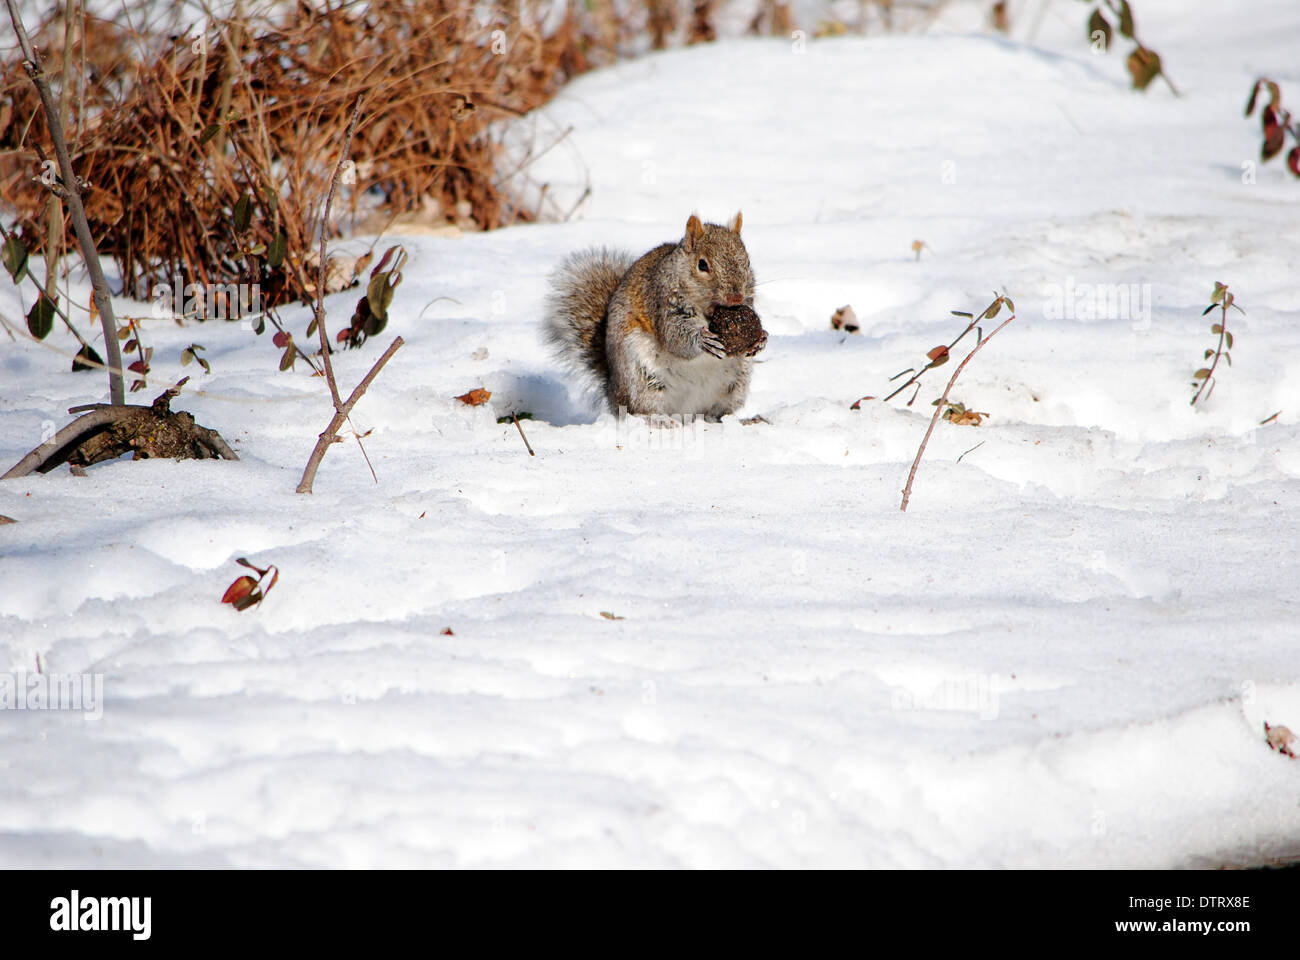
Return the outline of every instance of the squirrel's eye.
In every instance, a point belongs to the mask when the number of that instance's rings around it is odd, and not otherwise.
[[[700,271],[705,273],[709,272],[709,265],[705,259],[701,258],[698,262],[697,266]]]

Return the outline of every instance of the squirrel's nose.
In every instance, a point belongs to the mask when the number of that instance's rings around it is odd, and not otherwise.
[[[744,297],[740,294],[729,294],[726,298],[725,305],[731,307],[738,306],[744,303]]]

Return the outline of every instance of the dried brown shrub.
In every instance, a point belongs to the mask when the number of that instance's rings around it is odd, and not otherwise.
[[[145,299],[158,282],[260,282],[264,306],[304,297],[313,287],[307,265],[341,140],[356,98],[364,93],[365,106],[351,154],[354,159],[340,217],[357,214],[362,195],[371,190],[394,214],[411,209],[440,209],[466,226],[489,228],[531,216],[502,189],[491,123],[543,104],[569,77],[613,56],[626,25],[601,4],[591,13],[567,3],[562,19],[544,23],[545,3],[464,5],[444,0],[385,0],[330,5],[303,0],[285,15],[216,19],[206,36],[140,36],[101,20],[87,22],[88,41],[68,48],[77,70],[85,57],[84,94],[77,90],[70,145],[79,174],[93,185],[85,204],[99,250],[118,264],[127,293]],[[22,235],[34,254],[43,252],[46,191],[32,179],[51,150],[32,86],[16,57],[0,69],[0,143],[0,200],[17,215]],[[52,76],[62,70],[62,24],[59,16],[32,33]]]

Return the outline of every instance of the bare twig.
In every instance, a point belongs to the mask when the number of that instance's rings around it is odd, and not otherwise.
[[[360,398],[378,373],[391,357],[404,342],[400,335],[391,344],[355,389],[347,401],[340,406],[329,426],[319,437],[296,492],[301,493],[311,493],[315,475],[321,461],[330,444],[342,441],[336,434],[347,418],[352,408]]]
[[[947,403],[947,399],[961,372],[979,350],[995,335],[1016,317],[1013,313],[986,337],[981,338],[958,366],[939,400],[924,437],[919,447],[911,468],[904,488],[900,511],[906,511],[915,475],[929,439]],[[998,298],[1000,302],[1005,298]]]
[[[342,149],[335,166],[321,221],[320,255],[314,315],[327,380],[335,409],[335,414],[326,430],[320,434],[296,491],[300,493],[311,493],[316,472],[329,446],[340,441],[337,432],[347,420],[353,407],[385,364],[404,342],[400,335],[396,338],[354,390],[346,402],[341,402],[330,360],[330,349],[324,321],[324,299],[327,261],[327,243],[329,216],[343,166],[347,159],[360,114],[364,95],[359,95],[354,106]]]
[[[331,350],[324,322],[324,298],[326,286],[327,260],[327,243],[330,212],[342,169],[348,157],[365,94],[359,94],[355,103],[341,152],[336,162],[325,204],[320,228],[320,248],[317,285],[314,309],[315,324],[321,349],[326,378],[336,411],[341,402],[330,359]]]
[[[520,434],[531,457],[536,455],[525,435],[519,420],[516,414],[512,413],[512,419]]]
[[[124,398],[121,357],[116,338],[116,326],[109,291],[81,199],[83,187],[73,168],[58,108],[54,101],[47,77],[42,68],[16,7],[15,0],[5,0],[11,21],[18,36],[25,61],[24,68],[38,91],[50,136],[56,151],[63,186],[62,197],[66,202],[92,286],[94,300],[98,308],[105,341],[106,365],[109,369],[110,401],[115,404],[124,404]]]

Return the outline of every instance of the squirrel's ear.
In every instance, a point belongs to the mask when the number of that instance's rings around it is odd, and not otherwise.
[[[693,213],[689,218],[687,222],[685,236],[688,246],[692,246],[703,236],[704,228],[698,216]]]
[[[741,233],[742,221],[742,214],[738,211],[728,228],[735,234],[738,235]]]

